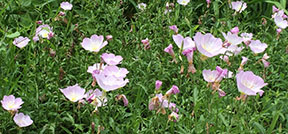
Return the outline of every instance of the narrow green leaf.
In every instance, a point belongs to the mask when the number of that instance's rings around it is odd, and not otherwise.
[[[258,122],[254,122],[253,124],[257,129],[258,127],[258,131],[259,130],[261,134],[265,134],[266,132],[265,128],[260,124]]]
[[[11,38],[15,38],[21,35],[20,34],[17,30],[17,32],[7,35],[6,37]]]

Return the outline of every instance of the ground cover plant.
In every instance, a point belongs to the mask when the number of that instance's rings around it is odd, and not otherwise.
[[[1,102],[0,115],[0,133],[27,133],[31,134],[56,133],[192,133],[288,133],[288,72],[287,15],[287,0],[246,0],[242,1],[224,0],[173,0],[161,1],[113,0],[109,1],[99,0],[81,0],[67,1],[51,0],[47,1],[31,0],[2,0],[0,4],[0,98]]]

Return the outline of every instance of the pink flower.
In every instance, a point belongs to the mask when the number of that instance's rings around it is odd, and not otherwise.
[[[251,42],[249,46],[250,48],[255,54],[264,52],[267,47],[268,47],[267,44],[263,43],[262,43],[258,40],[254,41],[256,40],[251,40]]]
[[[260,89],[268,84],[263,82],[265,81],[260,77],[255,75],[253,72],[249,71],[243,72],[245,71],[240,71],[236,76],[238,90],[243,94],[248,95],[257,95],[255,94],[259,93],[261,97],[264,92],[264,91]]]
[[[241,13],[243,11],[247,8],[247,3],[239,1],[235,1],[237,2],[232,2],[232,9],[233,9],[237,12]]]
[[[108,42],[103,40],[105,39],[104,38],[101,34],[100,36],[96,35],[92,35],[91,38],[84,38],[81,44],[84,49],[89,51],[92,52],[99,52],[101,48],[102,48],[108,44]]]
[[[181,47],[183,51],[184,50],[190,48],[194,48],[195,46],[195,44],[193,40],[189,37],[184,38],[182,35],[178,34],[177,35],[173,35],[172,37],[175,43],[181,50]]]
[[[73,6],[71,3],[67,2],[62,2],[60,5],[61,8],[65,10],[71,10]]]
[[[182,53],[185,57],[186,56],[189,63],[188,72],[190,72],[195,73],[196,71],[196,70],[193,64],[193,53],[195,49],[196,51],[196,48],[189,48],[185,49]]]
[[[15,98],[15,97],[14,95],[10,95],[8,96],[4,96],[3,100],[1,100],[2,107],[6,110],[11,111],[16,111],[22,107],[20,106],[24,103],[21,98]]]
[[[232,28],[230,31],[232,34],[238,34],[239,32],[239,28],[237,27]]]
[[[280,10],[273,5],[272,7],[273,13],[275,13],[279,11]]]
[[[212,57],[220,54],[225,52],[225,48],[224,50],[222,46],[223,43],[221,39],[220,38],[216,38],[211,34],[210,33],[203,35],[199,32],[198,31],[194,37],[193,37],[196,44],[196,46],[199,52],[204,55],[208,57]]]
[[[125,78],[126,76],[129,72],[126,68],[119,68],[116,66],[108,66],[100,73],[106,76],[115,76],[117,78]]]
[[[35,22],[37,23],[35,24],[42,24],[42,21],[40,20]]]
[[[220,58],[221,59],[229,65],[231,65],[230,60],[229,62],[229,57],[226,55],[221,55]]]
[[[13,119],[16,124],[20,127],[25,127],[29,126],[33,123],[33,119],[32,121],[29,115],[25,115],[22,113],[18,113],[20,114],[16,113]]]
[[[65,16],[67,14],[65,12],[61,11],[60,11],[58,15],[61,16]]]
[[[231,32],[228,32],[227,35],[224,33],[222,33],[225,39],[229,44],[228,47],[232,45],[236,46],[242,43],[243,39],[236,34],[232,34]]]
[[[276,16],[274,19],[274,21],[277,27],[278,27],[282,29],[284,29],[288,27],[288,23],[286,19],[285,21],[282,16]]]
[[[107,104],[107,97],[105,96],[103,96],[102,91],[98,90],[100,89],[96,89],[93,91],[94,90],[89,90],[84,96],[85,99],[91,104],[97,107],[106,106]]]
[[[38,41],[40,36],[42,38],[47,38],[48,40],[52,38],[54,35],[54,34],[51,27],[49,25],[45,24],[46,25],[41,25],[36,29],[36,33],[34,37],[33,38],[34,42]]]
[[[162,84],[162,81],[158,80],[156,80],[155,85],[155,89],[158,90],[159,90]]]
[[[19,37],[14,39],[13,44],[17,46],[18,48],[22,48],[26,46],[30,41],[31,40],[27,37],[23,37],[21,36]]]
[[[212,70],[203,70],[202,73],[204,80],[210,83],[216,82],[220,82],[224,77],[227,77],[228,70],[226,69],[222,69],[222,68],[218,66],[217,65],[216,70],[210,71]]]
[[[178,29],[176,25],[173,25],[168,27],[175,32],[177,34],[178,33]]]
[[[176,112],[172,112],[168,117],[168,120],[171,121],[177,122],[179,120],[179,116]]]
[[[113,36],[111,35],[107,35],[106,38],[107,42],[108,41],[112,40]]]
[[[252,40],[253,34],[251,33],[242,33],[241,36],[243,40],[244,43],[248,46],[249,45],[251,40]]]
[[[219,97],[223,97],[227,95],[226,94],[223,90],[219,89],[218,88],[218,93]]]
[[[140,41],[143,43],[144,47],[144,49],[149,49],[150,47],[149,39],[147,38],[143,40]]]
[[[95,79],[96,78],[97,83],[101,88],[107,92],[110,91],[116,90],[116,89],[124,87],[129,81],[128,79],[120,78],[122,77],[117,77],[113,75],[106,75],[102,73],[98,73],[100,74],[95,74],[93,75]],[[107,68],[106,66],[105,70]]]
[[[265,68],[269,67],[270,63],[266,60],[269,59],[269,55],[268,57],[267,53],[265,53],[262,58],[261,60]]]
[[[242,60],[239,68],[238,67],[238,71],[242,71],[245,64],[247,63],[248,59],[247,57],[242,56]]]
[[[191,0],[177,0],[177,2],[181,5],[182,5],[186,6],[190,1]]]
[[[207,8],[211,7],[210,6],[211,0],[206,0],[207,4]]]
[[[104,69],[105,69],[106,65],[102,64],[102,66],[100,63],[97,63],[92,66],[89,66],[87,72],[93,74],[94,71],[97,70],[100,72],[101,71]],[[101,65],[101,67],[99,66]]]
[[[174,85],[170,88],[172,89],[170,89],[164,94],[168,95],[175,94],[175,95],[180,92],[179,88],[175,85]]]
[[[84,89],[79,86],[78,85],[78,84],[73,85],[75,86],[68,86],[68,87],[64,89],[60,89],[60,91],[64,94],[66,98],[73,102],[78,102],[76,101],[80,100],[86,96],[84,96],[85,92],[85,89]]]
[[[120,94],[122,95],[117,95],[116,98],[117,101],[121,99],[122,99],[122,100],[124,104],[124,106],[128,106],[128,102],[129,104],[128,100],[124,94]]]
[[[106,64],[111,65],[116,65],[121,64],[119,63],[123,60],[122,56],[115,56],[114,54],[104,53],[101,55],[101,57],[105,62]]]
[[[170,45],[163,50],[168,53],[172,56],[175,55],[174,53],[172,44],[168,44]]]

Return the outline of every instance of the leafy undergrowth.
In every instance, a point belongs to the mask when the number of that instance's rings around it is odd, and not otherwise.
[[[59,17],[61,1],[57,0],[42,1],[34,0],[19,0],[11,1],[5,0],[0,2],[0,42],[0,95],[1,101],[5,94],[21,98],[24,102],[18,111],[29,115],[34,122],[31,126],[20,128],[13,122],[13,116],[4,109],[0,107],[0,133],[15,133],[20,132],[32,134],[47,133],[90,133],[98,131],[98,125],[102,133],[210,133],[288,133],[288,81],[287,30],[283,29],[278,38],[275,23],[271,17],[273,4],[284,10],[285,2],[259,0],[247,1],[247,8],[241,13],[234,14],[227,1],[213,0],[208,9],[205,0],[191,0],[187,6],[182,6],[175,1],[171,12],[164,14],[166,1],[146,1],[147,6],[145,10],[141,10],[136,6],[141,1],[125,0],[110,1],[98,0],[77,0],[72,2],[73,6],[72,10],[65,12],[65,16]],[[247,46],[237,55],[230,57],[231,66],[216,56],[201,61],[201,52],[194,52],[194,64],[197,73],[187,75],[188,62],[177,47],[172,39],[173,31],[168,28],[172,25],[177,25],[179,34],[193,38],[197,32],[210,33],[223,40],[222,32],[226,33],[238,25],[240,33],[253,33],[253,39],[265,42],[268,46],[264,53],[254,54]],[[107,106],[99,107],[98,112],[94,112],[95,106],[87,104],[79,106],[65,98],[58,88],[62,89],[77,83],[87,91],[97,88],[92,86],[93,79],[87,71],[88,67],[100,62],[100,55],[105,52],[123,56],[123,60],[119,67],[126,68],[129,72],[126,77],[129,81],[128,85],[114,91],[107,92]],[[204,69],[215,70],[216,66],[229,69],[236,75],[243,55],[249,59],[243,71],[251,71],[262,78],[268,85],[262,88],[264,95],[248,96],[245,102],[234,99],[241,94],[237,88],[236,77],[221,80],[221,89],[226,92],[226,96],[220,97],[209,88],[202,75]],[[179,119],[175,122],[168,120],[169,109],[165,115],[148,109],[149,102],[154,96],[156,79],[163,82],[161,90],[165,92],[175,85],[179,87],[180,93],[170,96],[178,108]],[[113,39],[96,54],[83,49],[81,43],[85,37],[90,38],[93,34],[102,35],[112,35]],[[50,39],[36,42],[32,41],[39,20],[53,28],[54,36]],[[31,39],[27,46],[21,49],[12,44],[13,40],[20,35]],[[178,63],[171,62],[172,57],[163,50],[170,44],[173,44]],[[130,103],[125,107],[121,101],[116,101],[115,96],[119,94],[125,94]],[[260,60],[266,52],[269,56],[270,67],[265,68]],[[149,38],[150,48],[146,50],[140,41]],[[181,66],[185,67],[184,72],[180,74]]]

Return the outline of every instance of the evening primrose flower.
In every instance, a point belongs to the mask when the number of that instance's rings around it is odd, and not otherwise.
[[[167,95],[175,94],[175,95],[179,93],[180,92],[179,88],[175,85],[174,85],[164,94]]]
[[[248,46],[250,43],[252,39],[253,35],[252,33],[242,33],[241,36],[243,40],[243,42],[246,43],[244,44]]]
[[[211,0],[206,0],[207,6],[208,9],[210,6]]]
[[[170,45],[163,50],[168,53],[168,54],[172,56],[173,60],[172,62],[173,62],[177,63],[176,56],[175,58],[175,53],[174,53],[172,44],[168,44]]]
[[[282,16],[276,16],[274,19],[274,21],[277,27],[278,27],[282,29],[284,29],[288,27],[288,23],[286,19],[285,21]]]
[[[144,11],[145,10],[147,5],[144,3],[140,3],[140,5],[139,3],[137,7],[142,11]]]
[[[247,8],[247,3],[241,1],[237,1],[235,2],[231,2],[232,6],[232,10],[233,9],[237,12],[241,13],[243,11]]]
[[[156,80],[155,85],[155,89],[158,90],[159,90],[162,84],[162,81],[158,80]]]
[[[199,32],[198,31],[194,37],[193,37],[198,51],[205,56],[210,57],[212,57],[220,54],[225,52],[225,50],[222,46],[223,43],[221,39],[220,38],[216,38],[211,34],[210,33],[203,35],[203,34]]]
[[[73,102],[77,102],[77,101],[82,99],[83,97],[84,99],[85,90],[86,89],[84,89],[79,86],[78,85],[78,84],[73,85],[75,86],[68,86],[68,87],[64,89],[60,89],[60,91],[64,94],[66,98]]]
[[[122,100],[124,104],[124,106],[128,106],[128,102],[129,104],[128,100],[124,94],[120,94],[122,95],[117,95],[116,98],[117,102],[118,101],[122,99]]]
[[[249,46],[252,51],[256,54],[264,52],[267,47],[268,47],[267,44],[263,43],[262,43],[258,40],[251,40],[251,42]]]
[[[33,38],[34,42],[38,41],[40,36],[41,39],[42,38],[47,38],[48,40],[52,38],[54,35],[54,34],[51,27],[49,25],[45,24],[44,25],[40,25],[36,30],[36,33],[34,37]]]
[[[111,65],[116,65],[121,64],[119,63],[123,60],[122,56],[115,56],[114,54],[104,53],[101,55],[101,57],[104,61],[106,64]]]
[[[22,48],[26,46],[30,41],[31,40],[27,37],[23,37],[21,36],[19,37],[14,39],[13,44],[19,48],[21,49]]]
[[[14,95],[10,95],[8,96],[4,96],[3,100],[1,100],[2,107],[6,110],[11,111],[16,111],[22,107],[20,106],[24,103],[21,98],[15,98],[15,97]]]
[[[141,41],[144,46],[145,51],[146,50],[150,48],[150,46],[149,39],[147,38],[143,40],[141,40]]]
[[[106,75],[102,73],[98,73],[100,74],[95,74],[92,76],[96,79],[97,83],[101,88],[107,92],[110,91],[116,90],[116,89],[124,87],[129,81],[128,79],[120,78],[122,77],[117,77],[114,75]],[[105,70],[107,68],[106,66]]]
[[[185,38],[180,34],[176,34],[178,35],[173,35],[172,37],[175,43],[181,50],[182,47],[182,51],[183,50],[190,48],[194,48],[195,47],[195,43],[194,42],[190,37],[185,37]]]
[[[20,127],[25,127],[29,126],[33,123],[33,119],[32,121],[29,115],[25,115],[22,113],[18,113],[20,114],[16,113],[13,119],[16,124]]]
[[[195,48],[189,48],[185,49],[182,53],[183,55],[187,57],[188,63],[189,63],[188,72],[195,73],[196,71],[196,70],[193,63],[193,57],[194,51],[197,49]]]
[[[71,10],[73,6],[71,3],[67,2],[62,2],[60,5],[61,8],[65,10]]]
[[[92,52],[99,52],[102,48],[108,44],[108,42],[106,41],[104,41],[104,37],[101,35],[99,36],[94,34],[94,35],[91,36],[91,38],[84,38],[81,44],[84,49],[89,51]]]
[[[238,89],[241,94],[250,95],[254,95],[254,96],[258,93],[259,93],[261,97],[264,92],[264,91],[260,89],[267,85],[268,84],[263,82],[265,81],[260,77],[254,74],[253,72],[249,71],[243,72],[245,71],[241,71],[236,75],[237,85]]]
[[[171,121],[177,122],[179,120],[179,116],[176,112],[172,112],[169,116],[168,114],[168,120]]]
[[[190,1],[191,0],[177,0],[177,2],[181,5],[182,5],[186,6]]]
[[[89,90],[84,96],[84,97],[88,102],[89,103],[93,105],[94,106],[99,107],[106,106],[107,104],[107,97],[103,95],[102,91],[98,90],[100,89],[97,89],[93,90]]]
[[[99,72],[103,70],[104,68],[105,70],[106,65],[99,63],[94,64],[93,66],[89,66],[87,70],[87,72],[93,74],[94,71],[98,70]]]
[[[247,63],[248,59],[247,57],[242,56],[242,60],[239,68],[238,67],[238,71],[242,71],[245,64]]]
[[[270,58],[267,54],[268,53],[265,53],[262,58],[261,60],[265,68],[269,67],[270,64],[271,63],[266,60]]]
[[[171,25],[173,26],[169,26],[169,29],[173,30],[175,33],[176,35],[178,33],[178,29],[176,25]]]
[[[107,66],[101,73],[106,76],[114,76],[118,78],[125,78],[126,76],[129,72],[126,68],[120,68],[116,66]]]
[[[239,28],[237,26],[233,28],[229,31],[233,34],[238,34],[239,32]]]

